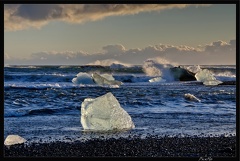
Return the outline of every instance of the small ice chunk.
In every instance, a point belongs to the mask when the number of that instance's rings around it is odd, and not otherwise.
[[[206,80],[208,81],[204,81],[203,84],[206,85],[217,85],[223,83],[222,81],[216,80]]]
[[[4,145],[9,146],[7,145],[21,144],[27,141],[26,140],[26,139],[23,138],[18,135],[8,135],[4,142]]]
[[[101,96],[94,99],[91,98],[87,98],[82,102],[81,107],[81,123],[84,130],[102,131],[119,130],[126,130],[130,129],[135,128],[135,126],[130,116],[120,105],[118,101],[111,92],[109,92],[104,95]]]
[[[200,102],[202,101],[193,95],[189,93],[185,93],[187,94],[184,94],[185,99],[192,101],[195,101]]]

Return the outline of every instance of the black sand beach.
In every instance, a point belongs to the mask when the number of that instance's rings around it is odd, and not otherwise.
[[[146,138],[142,138],[138,136],[130,136],[127,138],[96,138],[85,141],[78,141],[80,140],[69,142],[56,141],[52,142],[31,143],[25,144],[13,145],[9,147],[4,146],[4,157],[202,157],[206,156],[211,157],[236,157],[237,154],[236,149],[236,136],[224,137],[225,136],[215,137],[171,137],[147,136]]]

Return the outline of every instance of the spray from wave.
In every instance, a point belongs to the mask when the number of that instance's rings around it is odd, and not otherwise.
[[[184,68],[193,73],[199,73],[197,72],[201,71],[201,67],[198,65],[192,65],[194,66],[190,66],[184,67]]]
[[[103,60],[97,60],[94,62],[87,64],[88,65],[96,65],[105,66],[109,66],[113,68],[121,67],[119,68],[127,67],[131,67],[131,65],[126,63],[121,62],[113,59],[107,59]]]
[[[146,75],[156,77],[160,77],[168,81],[170,81],[174,80],[174,76],[172,74],[170,70],[170,68],[172,68],[177,65],[176,63],[167,61],[166,59],[160,58],[159,57],[154,59],[149,59],[144,62],[143,66],[143,70]]]

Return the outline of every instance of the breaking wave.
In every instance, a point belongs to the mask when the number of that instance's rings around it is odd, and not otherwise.
[[[4,89],[10,88],[27,89],[34,89],[61,88],[65,88],[88,87],[96,87],[96,84],[92,81],[91,75],[93,72],[97,72],[108,79],[112,80],[116,80],[125,83],[138,83],[165,82],[170,82],[174,80],[174,74],[170,72],[169,68],[175,67],[175,65],[168,62],[152,60],[151,59],[144,62],[143,66],[136,65],[131,67],[125,67],[116,65],[114,69],[109,66],[75,66],[16,66],[4,67]],[[186,69],[195,73],[200,70],[205,69],[209,70],[217,80],[219,80],[223,82],[228,81],[236,81],[236,66],[206,66],[202,65],[200,66],[186,65],[180,67]]]

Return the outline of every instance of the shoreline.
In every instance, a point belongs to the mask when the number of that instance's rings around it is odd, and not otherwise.
[[[3,157],[206,157],[204,156],[213,157],[236,157],[236,136],[224,137],[225,136],[215,137],[166,137],[168,136],[160,137],[151,135],[145,138],[141,138],[137,136],[125,138],[99,138],[91,139],[84,141],[79,141],[79,140],[71,142],[55,141],[44,143],[36,143],[12,145],[11,147],[4,146]]]

